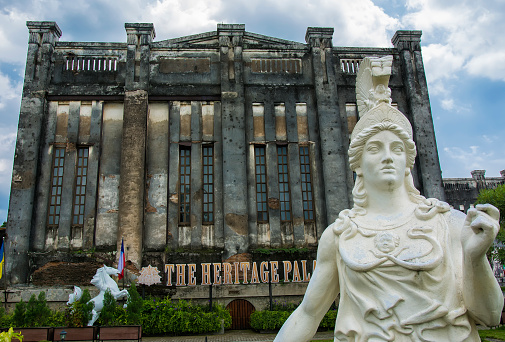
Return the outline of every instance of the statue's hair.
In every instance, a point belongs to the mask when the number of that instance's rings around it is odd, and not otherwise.
[[[406,167],[412,170],[417,152],[414,141],[410,138],[409,134],[398,125],[391,122],[381,122],[377,124],[362,130],[351,142],[348,153],[350,166],[353,171],[360,167],[364,148],[367,141],[374,135],[382,131],[389,131],[393,133],[401,139],[405,146],[406,158]],[[354,207],[358,212],[362,212],[368,205],[368,196],[364,184],[364,180],[362,175],[357,175],[354,187],[352,191]],[[425,199],[414,186],[412,175],[409,173],[405,178],[405,186],[411,200],[416,203],[422,203]]]

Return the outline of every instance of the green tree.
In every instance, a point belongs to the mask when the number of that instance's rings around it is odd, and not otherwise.
[[[45,292],[41,291],[37,297],[33,294],[27,304],[24,321],[26,325],[30,327],[34,327],[45,326],[51,315],[51,311],[48,306],[46,301]]]
[[[85,289],[80,299],[67,308],[65,313],[66,325],[70,327],[82,327],[87,326],[88,321],[92,318],[92,311],[94,307],[94,303],[90,301],[91,296],[88,290],[89,289]]]
[[[143,301],[134,283],[132,282],[128,290],[127,308],[126,310],[127,324],[132,325],[136,325],[141,324],[141,314],[143,303]]]
[[[503,184],[494,189],[490,189],[482,190],[479,194],[477,199],[476,204],[483,204],[487,203],[491,204],[496,207],[500,210],[500,229],[496,238],[494,246],[488,251],[488,260],[492,257],[496,258],[502,265],[505,264],[505,184]]]
[[[16,304],[13,315],[12,322],[15,327],[24,327],[25,325],[25,316],[27,305],[22,299]]]
[[[100,325],[107,326],[115,325],[116,313],[117,309],[117,305],[116,301],[114,297],[111,293],[110,289],[107,289],[104,295],[103,307],[100,313],[99,319],[100,321]]]

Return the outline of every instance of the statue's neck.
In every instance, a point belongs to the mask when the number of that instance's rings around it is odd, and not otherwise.
[[[388,190],[374,188],[370,189],[367,189],[368,203],[366,210],[367,210],[367,216],[372,219],[376,218],[379,219],[387,219],[389,218],[394,219],[405,215],[409,215],[415,209],[416,205],[410,198],[404,186],[402,186],[395,189],[386,189]]]

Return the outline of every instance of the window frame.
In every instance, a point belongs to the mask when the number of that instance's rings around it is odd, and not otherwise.
[[[52,152],[51,177],[49,195],[47,217],[47,227],[57,227],[59,226],[61,210],[61,200],[63,189],[63,182],[65,162],[66,152],[66,145],[53,145]],[[57,175],[55,175],[56,166],[58,168]],[[56,194],[52,193],[56,190]],[[55,199],[53,205],[53,198]],[[55,176],[56,178],[56,185],[55,182]],[[50,208],[54,208],[53,210]]]
[[[268,197],[267,175],[266,152],[266,145],[255,144],[254,147],[254,155],[255,177],[256,199],[256,205],[257,223],[269,223]]]

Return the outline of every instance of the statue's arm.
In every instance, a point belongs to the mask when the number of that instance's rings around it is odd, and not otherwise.
[[[336,246],[335,241],[336,237],[332,229],[332,225],[323,232],[320,240],[317,255],[317,261],[316,266],[306,291],[303,301],[296,310],[292,313],[279,332],[274,342],[310,341],[316,332],[320,322],[336,298],[339,292],[339,286],[338,273],[336,261]]]
[[[491,205],[487,204],[485,205],[478,205],[473,209],[469,209],[465,219],[462,223],[461,237],[460,238],[463,255],[463,299],[470,315],[478,322],[490,326],[494,326],[499,324],[501,314],[504,302],[503,295],[498,283],[495,278],[491,267],[486,257],[486,252],[492,245],[499,229],[499,211]]]

